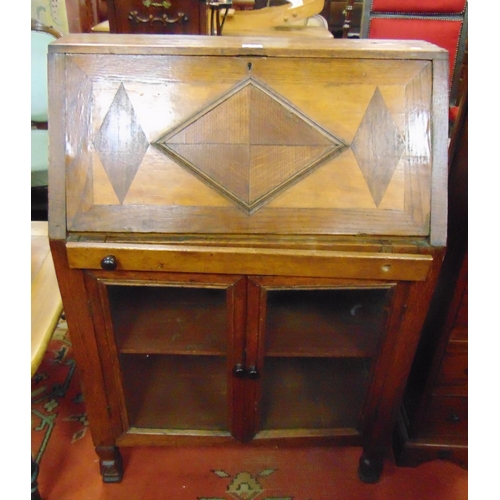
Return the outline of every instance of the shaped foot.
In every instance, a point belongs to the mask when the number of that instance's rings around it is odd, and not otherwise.
[[[360,458],[359,462],[358,471],[358,476],[361,481],[365,483],[377,483],[380,479],[383,468],[383,461],[382,457],[378,456],[367,456],[364,452]]]
[[[118,448],[113,446],[106,447],[102,446],[98,446],[95,450],[100,460],[100,472],[105,483],[116,483],[121,482],[123,475],[123,467],[122,458]]]

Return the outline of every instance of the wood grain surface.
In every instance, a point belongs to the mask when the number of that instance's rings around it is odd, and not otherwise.
[[[446,86],[433,75],[433,69],[443,58],[442,52],[430,44],[369,41],[352,45],[302,41],[290,49],[287,39],[267,40],[261,54],[243,38],[212,41],[212,37],[157,37],[147,46],[142,36],[94,35],[90,38],[75,35],[51,47],[55,78],[60,78],[65,97],[58,121],[67,124],[64,151],[55,137],[51,169],[65,175],[69,195],[54,222],[65,216],[68,232],[100,231],[138,233],[162,233],[368,235],[429,237],[436,243],[444,241],[446,195],[442,195],[443,162],[446,158],[445,135],[434,132],[446,121],[435,109]],[[62,58],[57,52],[70,52]]]

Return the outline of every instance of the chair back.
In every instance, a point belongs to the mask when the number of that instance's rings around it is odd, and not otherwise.
[[[457,98],[462,62],[464,57],[467,37],[468,11],[468,0],[364,0],[361,24],[361,38],[388,39],[424,40],[448,50],[450,63],[449,79],[450,83],[450,105],[455,105]]]
[[[63,35],[56,30],[32,18],[31,23],[31,220],[47,220],[48,160],[48,81],[47,77],[48,55],[48,44]]]
[[[62,35],[52,28],[46,26],[37,21],[32,19],[31,24],[31,121],[45,123],[48,119],[48,100],[47,63],[48,45],[57,38]]]

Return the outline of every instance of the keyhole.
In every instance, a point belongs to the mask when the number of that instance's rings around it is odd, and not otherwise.
[[[252,69],[252,64],[253,63],[249,62],[247,64],[247,68],[250,72]]]

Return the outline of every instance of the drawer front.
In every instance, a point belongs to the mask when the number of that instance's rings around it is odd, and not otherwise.
[[[126,0],[115,0],[113,9],[110,13],[110,29],[116,33],[169,34],[203,34],[200,30],[201,25],[200,12],[202,4],[199,0],[170,0],[166,1]]]
[[[449,344],[442,362],[441,367],[436,380],[434,394],[467,396],[468,392],[468,357],[467,342],[457,341],[452,341]]]
[[[441,437],[446,436],[462,438],[467,438],[468,432],[468,400],[466,397],[452,396],[432,396],[425,419],[421,429],[420,435],[437,436]]]
[[[467,326],[463,327],[456,327],[452,329],[450,336],[450,340],[456,340],[467,341],[468,339],[468,330]]]
[[[466,284],[464,291],[462,295],[453,327],[450,337],[451,340],[468,340],[468,285]]]
[[[378,279],[386,281],[399,280],[421,281],[427,278],[433,259],[431,255],[421,255],[332,251],[239,248],[231,247],[220,248],[216,247],[177,245],[151,245],[80,243],[68,242],[66,246],[70,268],[83,269],[99,269],[125,271],[201,272],[219,274],[274,275],[337,278]],[[114,264],[110,266],[103,259],[111,260]]]
[[[468,324],[468,284],[466,284],[463,294],[460,301],[460,305],[455,322],[455,327],[460,328],[467,328]]]

